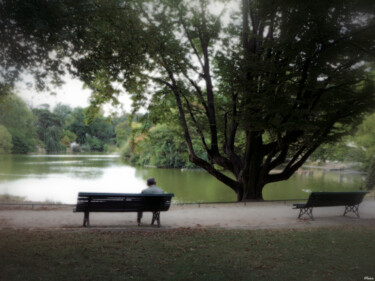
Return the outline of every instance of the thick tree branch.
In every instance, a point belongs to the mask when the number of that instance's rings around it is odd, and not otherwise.
[[[197,93],[198,97],[204,108],[205,108],[206,116],[209,116],[208,111],[208,107],[206,101],[204,100],[203,93],[201,89],[198,84],[194,81],[185,73],[182,74],[185,76],[185,77],[190,83],[194,88]]]
[[[277,153],[278,152],[269,154],[266,160],[264,167],[266,169],[267,173],[274,169],[285,162],[289,149],[289,145],[284,145],[283,150],[282,148],[280,152],[279,150],[279,154],[274,160],[273,158]],[[277,151],[276,148],[275,151]]]
[[[232,118],[231,127],[228,134],[228,113],[227,111],[224,115],[224,121],[225,125],[224,126],[224,139],[225,137],[223,148],[226,154],[233,163],[236,163],[236,170],[235,174],[238,174],[242,168],[241,157],[238,156],[235,152],[235,148],[234,144],[236,139],[237,130],[239,125],[239,123],[237,120],[237,106],[236,106],[238,94],[232,92]]]
[[[201,139],[203,145],[206,151],[209,151],[209,148],[205,140],[204,134],[200,128],[200,126],[195,117],[193,110],[189,101],[183,93],[182,95],[183,97],[187,106],[187,108],[189,112],[190,116]]]
[[[289,179],[305,162],[311,154],[315,151],[318,146],[319,145],[314,145],[312,148],[308,149],[302,157],[299,156],[305,151],[306,147],[301,148],[294,156],[293,158],[287,166],[281,173],[268,175],[266,178],[265,183],[268,183],[280,181]]]
[[[215,106],[213,87],[210,71],[210,62],[209,58],[208,45],[203,41],[201,41],[202,48],[204,59],[204,78],[206,86],[206,90],[208,115],[209,123],[211,138],[211,150],[214,155],[219,156],[218,142],[217,131],[216,119]]]
[[[285,132],[287,133],[282,137],[277,139],[276,141],[263,145],[262,150],[264,153],[264,155],[268,155],[269,154],[276,148],[280,145],[280,142],[285,145],[285,144],[289,144],[294,142],[300,137],[303,135],[303,131],[299,130],[296,130],[294,131]]]
[[[215,177],[220,181],[227,185],[233,190],[234,190],[237,194],[239,189],[238,182],[225,175],[214,168],[213,165],[195,155],[190,155],[190,157],[189,158],[191,162],[204,169],[209,173]]]

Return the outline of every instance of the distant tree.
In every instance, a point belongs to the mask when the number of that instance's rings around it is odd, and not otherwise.
[[[363,162],[367,163],[368,167],[371,161],[372,162],[375,157],[375,113],[366,117],[363,123],[359,126],[354,138],[355,143],[364,151],[365,156],[363,160]]]
[[[364,162],[367,172],[366,184],[366,188],[370,190],[374,189],[375,185],[375,113],[366,117],[363,123],[359,127],[357,132],[355,135],[354,140],[359,147],[359,148],[363,153],[364,157],[362,158],[362,162]]]
[[[365,186],[367,190],[374,190],[375,188],[375,160],[373,157],[370,161],[368,169],[368,173],[366,179]]]
[[[123,145],[127,141],[131,134],[131,128],[129,125],[129,121],[127,120],[116,125],[115,129],[116,139],[117,145],[119,146]]]
[[[71,144],[72,143],[76,141],[77,137],[74,133],[68,130],[63,130],[62,139],[61,137],[61,142],[65,147],[69,148]]]
[[[61,142],[63,131],[63,126],[61,120],[58,115],[52,113],[47,109],[34,109],[33,111],[37,118],[36,123],[36,127],[39,139],[44,142],[46,151],[50,153],[51,152],[55,152],[64,151],[65,149]]]
[[[8,83],[0,82],[0,96],[3,98],[8,95],[11,95],[12,93],[12,87],[7,84]]]
[[[365,152],[362,148],[357,146],[354,142],[354,136],[350,136],[342,139],[341,141],[334,143],[323,144],[311,155],[310,160],[316,161],[317,160],[325,161],[327,160],[331,161],[356,162],[365,162]]]
[[[6,127],[8,132],[12,135],[12,153],[27,153],[33,151],[35,151],[37,142],[37,136],[35,127],[34,122],[34,116],[32,112],[26,105],[22,100],[22,99],[10,92],[9,94],[5,95],[0,95],[0,124]]]
[[[117,85],[121,84],[132,95],[135,109],[148,103],[160,122],[175,120],[176,115],[183,131],[191,162],[201,167],[231,188],[237,195],[238,200],[262,199],[262,190],[266,184],[288,179],[320,145],[338,140],[360,122],[363,114],[374,108],[374,88],[372,75],[375,47],[375,1],[332,0],[298,1],[236,0],[237,10],[229,15],[210,8],[229,1],[192,0],[76,1],[71,0],[53,1],[30,1],[15,0],[1,2],[0,48],[11,54],[5,60],[10,70],[22,65],[22,58],[35,69],[46,69],[58,75],[65,67],[85,82],[93,91],[91,113],[98,113],[100,104],[116,98],[119,92]],[[199,157],[192,140],[198,135],[207,158]],[[281,164],[285,164],[279,173],[272,171]],[[231,176],[216,167],[227,169]]]
[[[53,112],[55,114],[60,117],[59,118],[64,126],[67,119],[71,114],[73,110],[70,106],[61,104],[59,103],[54,107]]]
[[[13,147],[12,141],[12,137],[5,126],[1,125],[0,126],[0,154],[4,154],[11,153],[12,145]]]
[[[104,143],[101,141],[96,137],[93,137],[89,135],[86,137],[86,141],[85,144],[89,149],[91,151],[95,151],[102,152],[104,149]]]
[[[103,144],[113,142],[114,145],[115,135],[115,133],[113,125],[111,124],[109,120],[101,115],[98,115],[88,124],[87,129],[87,133],[92,136],[95,137],[100,140]]]
[[[45,146],[46,150],[48,153],[55,152],[65,151],[65,148],[61,142],[62,128],[57,126],[51,126],[46,129],[45,134],[45,140],[44,138]]]
[[[79,108],[74,108],[72,112],[68,118],[66,120],[66,129],[74,133],[77,137],[76,141],[80,144],[84,144],[86,140],[87,128],[85,121],[84,109],[77,107]]]
[[[77,137],[76,141],[82,145],[86,143],[92,148],[97,151],[102,151],[105,144],[115,144],[115,135],[114,126],[100,112],[90,120],[87,119],[88,113],[87,114],[88,109],[78,108],[74,108],[71,112],[66,119],[65,124],[66,129],[74,133]]]

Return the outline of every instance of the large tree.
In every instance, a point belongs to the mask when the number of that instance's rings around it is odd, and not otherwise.
[[[7,93],[9,94],[4,95],[0,95],[0,124],[6,127],[7,131],[11,134],[12,148],[12,153],[26,153],[31,152],[36,150],[37,140],[37,134],[34,125],[34,116],[31,110],[27,106],[23,100],[11,92]]]
[[[48,153],[64,151],[65,149],[61,142],[61,139],[63,135],[63,126],[61,118],[57,114],[50,112],[50,110],[46,108],[38,108],[33,110],[36,117],[36,127],[39,139],[45,144],[45,148]]]
[[[2,2],[8,12],[1,16],[5,42],[0,46],[22,53],[33,53],[39,64],[36,73],[45,65],[51,73],[60,74],[63,65],[93,89],[92,111],[97,112],[99,103],[117,98],[119,82],[133,97],[135,109],[151,97],[149,107],[152,115],[161,122],[174,120],[178,117],[189,152],[190,161],[201,167],[234,190],[239,200],[262,199],[262,189],[268,183],[288,179],[322,143],[334,141],[347,133],[360,121],[362,114],[374,108],[373,66],[375,47],[375,2],[365,0],[320,0],[310,1],[288,0],[279,1],[255,0],[212,1],[208,0],[167,0],[49,1],[29,1],[14,0]],[[207,155],[208,162],[197,155],[192,142],[192,135],[199,137]],[[273,173],[274,168],[282,166],[281,171]],[[232,177],[222,171],[219,167],[230,172]]]

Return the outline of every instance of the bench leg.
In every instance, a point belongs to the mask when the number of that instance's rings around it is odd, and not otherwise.
[[[345,209],[343,216],[345,216],[347,213],[352,212],[358,217],[356,218],[360,218],[359,211],[358,212],[359,205],[353,205],[351,206],[347,205],[346,204]]]
[[[84,214],[84,218],[83,225],[84,227],[89,226],[89,212],[85,212]]]
[[[314,220],[314,218],[312,212],[313,208],[312,207],[308,207],[306,208],[300,208],[300,212],[298,218],[299,219],[304,215],[306,214],[307,215],[312,219],[310,220]]]
[[[158,225],[159,228],[160,226],[160,213],[158,210],[157,212],[153,212],[153,215],[151,225],[154,225],[154,222],[157,221]]]

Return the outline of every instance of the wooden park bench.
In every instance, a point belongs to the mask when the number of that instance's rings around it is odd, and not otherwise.
[[[322,207],[341,206],[345,206],[345,210],[343,216],[352,211],[359,219],[359,213],[358,209],[359,205],[362,201],[367,192],[357,191],[359,192],[312,192],[309,197],[307,202],[304,204],[293,204],[295,209],[300,209],[300,212],[298,218],[299,219],[305,214],[309,216],[313,221],[314,219],[312,212],[314,207]]]
[[[80,192],[78,196],[76,208],[73,209],[74,212],[84,212],[83,226],[89,226],[89,218],[90,212],[152,212],[153,214],[151,225],[156,221],[159,227],[160,225],[160,212],[168,210],[171,204],[171,201],[174,194],[132,194],[110,193],[96,193]]]

